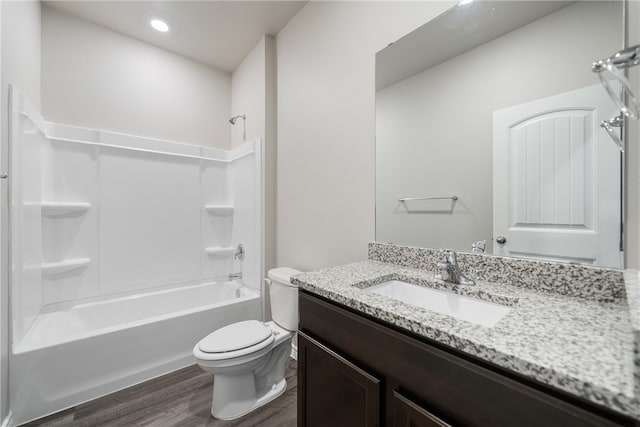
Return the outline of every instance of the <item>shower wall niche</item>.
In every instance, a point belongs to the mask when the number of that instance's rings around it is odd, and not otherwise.
[[[11,90],[11,237],[13,346],[19,346],[38,314],[64,310],[75,303],[106,299],[116,295],[143,293],[153,289],[184,286],[198,283],[226,281],[230,273],[242,272],[244,285],[257,289],[260,285],[260,142],[256,140],[229,151],[130,136],[45,122],[21,93]],[[242,262],[234,259],[235,249],[240,242],[245,246],[246,256]]]

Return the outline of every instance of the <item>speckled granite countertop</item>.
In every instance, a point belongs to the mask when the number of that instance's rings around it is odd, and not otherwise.
[[[381,320],[531,378],[640,420],[640,367],[638,363],[638,342],[640,338],[640,303],[638,288],[637,272],[625,273],[628,295],[608,301],[571,296],[528,287],[478,281],[477,286],[457,286],[435,281],[433,273],[423,268],[414,268],[371,260],[295,275],[291,280],[302,289],[334,301]],[[368,292],[366,288],[392,279],[398,279],[438,289],[446,289],[478,298],[512,306],[512,310],[491,329]]]

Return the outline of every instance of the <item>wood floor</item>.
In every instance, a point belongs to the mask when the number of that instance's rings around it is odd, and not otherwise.
[[[228,426],[295,427],[296,421],[297,382],[296,374],[297,362],[291,358],[286,369],[287,389],[284,395],[242,418],[232,421],[215,420],[210,414],[213,377],[195,365],[149,381],[24,425],[24,427],[62,427],[66,426],[79,427],[119,426],[126,427],[136,426],[165,427],[178,426],[183,427],[200,426],[217,427]]]

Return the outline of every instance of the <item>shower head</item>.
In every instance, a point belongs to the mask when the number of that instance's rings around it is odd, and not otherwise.
[[[239,114],[241,115],[237,115],[229,119],[229,122],[233,125],[235,125],[236,121],[240,118],[241,118],[244,120],[246,120],[246,115],[244,114]]]

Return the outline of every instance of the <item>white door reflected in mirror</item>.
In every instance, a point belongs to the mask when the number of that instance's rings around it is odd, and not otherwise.
[[[500,235],[506,239],[504,244],[494,245],[493,254],[575,262],[618,268],[623,267],[620,250],[621,192],[621,153],[598,123],[616,114],[616,107],[599,85],[594,85],[495,111],[493,116],[494,148],[493,230],[495,236]]]

